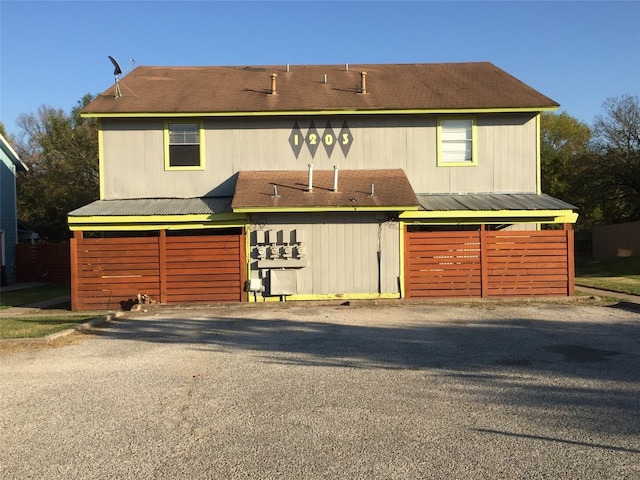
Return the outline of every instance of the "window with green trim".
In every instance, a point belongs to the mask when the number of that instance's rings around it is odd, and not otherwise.
[[[203,126],[201,122],[165,122],[165,168],[185,170],[192,169],[198,170],[204,168],[204,161],[202,137],[203,133]]]
[[[474,165],[477,163],[476,152],[476,126],[474,118],[451,118],[447,119],[441,118],[438,122],[438,165],[443,166],[461,166]]]

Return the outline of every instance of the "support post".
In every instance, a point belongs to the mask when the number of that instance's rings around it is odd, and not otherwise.
[[[163,304],[167,304],[167,272],[166,249],[166,229],[161,229],[159,237],[159,286],[160,296],[159,303]]]
[[[403,235],[401,244],[403,245],[402,260],[403,266],[400,284],[400,298],[410,298],[412,292],[410,291],[411,281],[407,281],[407,276],[409,272],[409,236],[408,225],[401,223],[401,227]]]
[[[70,265],[71,283],[70,288],[71,292],[71,310],[76,312],[79,308],[79,285],[78,250],[78,245],[83,237],[83,231],[74,231],[73,236],[70,240]]]
[[[480,258],[481,280],[481,297],[486,299],[489,295],[489,272],[487,232],[485,224],[480,224]]]
[[[249,264],[247,257],[247,250],[246,246],[247,236],[247,228],[242,226],[242,233],[239,237],[239,257],[240,279],[240,302],[248,302],[248,294],[246,286],[247,282],[247,271]]]
[[[574,251],[575,247],[574,236],[574,232],[572,224],[566,223],[564,225],[564,229],[566,233],[567,262],[568,285],[567,292],[568,296],[575,296],[575,255]]]

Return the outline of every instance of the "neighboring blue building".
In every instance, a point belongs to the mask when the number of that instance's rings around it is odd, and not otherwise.
[[[2,285],[15,281],[16,275],[16,245],[18,241],[17,212],[16,207],[16,175],[18,171],[27,171],[27,167],[20,159],[17,154],[4,137],[0,133],[0,157],[2,161],[0,169],[0,255],[2,267]]]

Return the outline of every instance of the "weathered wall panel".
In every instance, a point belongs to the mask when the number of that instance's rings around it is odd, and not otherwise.
[[[259,269],[255,251],[255,231],[289,231],[293,229],[303,234],[306,266],[299,268],[292,267],[297,271],[298,295],[393,294],[398,293],[399,260],[399,232],[397,223],[376,218],[375,214],[325,213],[316,214],[262,215],[253,219],[251,242],[252,248],[251,277],[268,279],[265,269]],[[380,252],[380,263],[378,263],[378,252]]]
[[[341,117],[228,119],[216,118],[205,119],[205,171],[164,171],[163,119],[103,119],[104,171],[105,198],[180,197],[233,194],[233,175],[241,170],[305,170],[310,162],[316,169],[329,170],[336,164],[342,169],[364,169],[401,168],[405,171],[415,191],[421,193],[536,192],[536,133],[535,116],[529,114],[477,115],[478,165],[467,167],[437,167],[436,115],[380,116],[376,118],[360,116]],[[337,136],[344,122],[348,124],[353,140],[347,157],[337,145],[330,155],[321,144],[313,157],[305,144],[296,158],[289,142],[294,123],[298,122],[302,135],[306,135],[312,120],[319,134],[323,134],[327,122],[331,122],[332,129]]]

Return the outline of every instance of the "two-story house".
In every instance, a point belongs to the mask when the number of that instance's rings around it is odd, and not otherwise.
[[[111,308],[142,293],[161,303],[330,299],[568,295],[573,294],[573,231],[575,208],[540,191],[540,112],[557,110],[558,104],[490,63],[212,67],[138,67],[84,108],[83,115],[99,119],[100,199],[68,214],[72,232],[72,304],[76,309]]]

